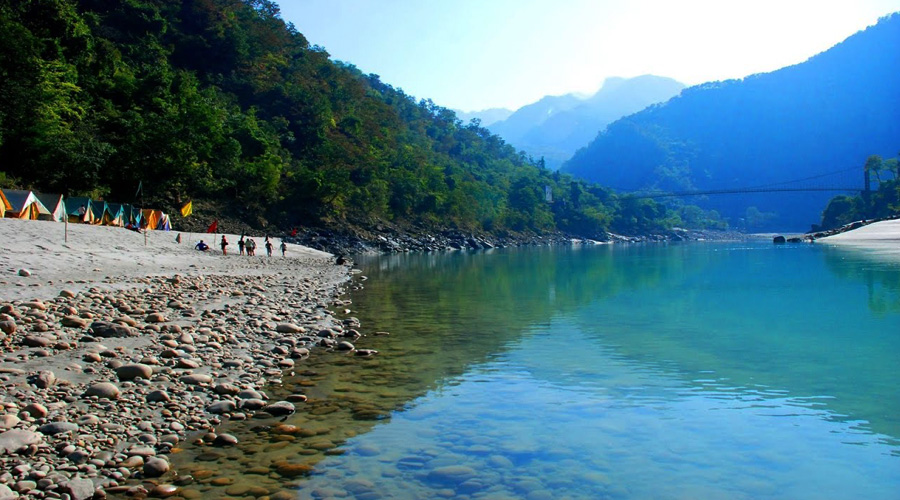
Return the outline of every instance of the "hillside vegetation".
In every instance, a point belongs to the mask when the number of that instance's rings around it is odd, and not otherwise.
[[[632,234],[657,230],[687,222],[653,201],[620,200],[607,189],[549,171],[475,123],[464,125],[453,112],[426,99],[419,100],[348,64],[329,60],[329,55],[281,19],[277,5],[267,0],[126,0],[0,0],[0,186],[17,186],[132,203],[141,181],[147,203],[172,211],[192,199],[197,217],[229,215],[257,227],[270,226],[372,224],[376,221],[473,231],[563,231],[592,237],[608,230]],[[707,215],[692,210],[689,223],[705,226]]]
[[[900,14],[895,14],[801,64],[739,80],[709,83],[683,90],[679,96],[611,124],[608,129],[563,166],[563,171],[622,190],[702,190],[753,187],[806,178],[859,166],[858,172],[847,178],[823,178],[817,183],[862,188],[863,172],[860,159],[872,154],[892,156],[900,145],[900,82],[895,73],[900,61]],[[757,221],[755,229],[805,229],[820,219],[821,209],[834,193],[782,193],[766,196],[711,197],[701,203],[704,207],[717,209],[733,223]]]

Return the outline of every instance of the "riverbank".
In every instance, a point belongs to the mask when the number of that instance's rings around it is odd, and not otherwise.
[[[848,248],[857,248],[876,255],[889,256],[895,257],[900,256],[900,219],[892,219],[874,222],[856,227],[850,230],[817,239],[816,242]]]
[[[284,373],[303,362],[314,346],[352,350],[358,326],[353,320],[338,321],[328,310],[345,304],[337,298],[348,284],[349,267],[336,265],[332,255],[289,243],[286,257],[251,257],[192,250],[195,242],[206,236],[183,234],[179,244],[175,232],[151,232],[145,235],[117,228],[70,225],[67,243],[64,224],[0,219],[0,346],[0,498],[88,498],[118,493],[165,496],[174,492],[174,486],[152,483],[170,468],[166,456],[190,435],[205,433],[202,438],[223,446],[234,445],[232,437],[215,433],[223,419],[243,419],[265,412],[272,415],[290,414],[306,397],[299,392],[277,402],[268,400],[262,387],[279,384]],[[126,481],[139,478],[151,481],[137,486],[125,486]],[[236,251],[237,236],[230,236],[230,250]]]
[[[349,226],[340,230],[321,228],[301,228],[295,237],[285,237],[287,241],[339,255],[408,253],[406,252],[436,252],[460,250],[483,250],[497,248],[581,244],[663,242],[726,240],[745,239],[745,234],[736,231],[694,230],[677,228],[640,235],[622,235],[611,233],[601,233],[591,238],[556,232],[540,234],[525,232],[476,233],[459,230],[439,229],[417,226],[404,227],[382,222],[364,228]]]

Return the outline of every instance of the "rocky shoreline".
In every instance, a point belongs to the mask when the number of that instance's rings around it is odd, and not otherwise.
[[[159,276],[124,280],[117,287],[93,288],[78,292],[66,289],[50,300],[0,301],[0,387],[0,498],[102,498],[108,495],[167,497],[185,487],[185,478],[172,477],[166,457],[191,435],[220,447],[235,445],[233,436],[216,434],[217,425],[225,419],[243,419],[265,413],[275,416],[290,414],[306,397],[298,393],[276,402],[268,400],[262,388],[277,383],[315,347],[353,351],[358,355],[375,355],[352,344],[360,334],[353,319],[337,321],[328,310],[343,303],[337,298],[348,284],[349,267],[335,266],[329,258],[258,261],[255,270],[243,269],[240,274]],[[272,498],[289,497],[289,492],[267,492]]]
[[[354,229],[340,231],[318,228],[306,228],[298,231],[298,235],[285,237],[286,241],[339,255],[404,253],[409,252],[435,252],[459,250],[484,250],[496,248],[580,244],[666,242],[712,240],[738,240],[746,237],[742,232],[730,231],[674,229],[644,235],[630,236],[605,233],[589,238],[557,232],[542,234],[521,233],[477,234],[454,230],[403,229],[378,223],[369,231]]]

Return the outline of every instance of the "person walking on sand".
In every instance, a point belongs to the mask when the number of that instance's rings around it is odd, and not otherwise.
[[[239,251],[239,255],[244,255],[245,245],[243,234],[242,235],[238,242]]]
[[[280,246],[281,252],[283,257],[285,257],[286,250],[287,248],[286,244],[283,239]]]
[[[245,243],[248,257],[249,256],[255,256],[255,252],[256,244],[254,239],[252,238],[248,238],[247,242]]]
[[[268,257],[272,257],[273,249],[273,244],[267,239],[265,243],[266,252]]]
[[[222,250],[223,255],[227,255],[227,250],[228,242],[224,234],[223,234],[221,238],[220,246]]]

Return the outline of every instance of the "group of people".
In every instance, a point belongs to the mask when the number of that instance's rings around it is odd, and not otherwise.
[[[238,242],[239,254],[244,256],[246,251],[247,256],[255,256],[255,252],[257,245],[254,239],[250,237],[246,238],[242,235]],[[263,246],[266,248],[267,256],[272,257],[274,246],[267,235]],[[219,245],[222,251],[223,255],[227,255],[227,247],[229,244],[225,235],[223,233]],[[200,251],[208,251],[210,246],[202,240],[194,247]],[[283,257],[286,256],[287,244],[282,240],[280,247],[281,252]]]

